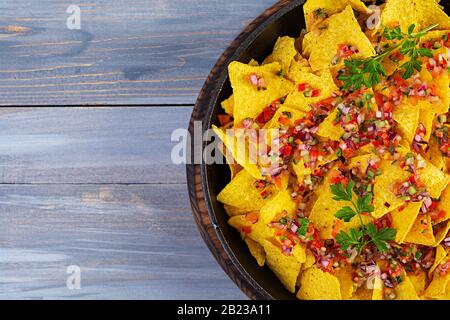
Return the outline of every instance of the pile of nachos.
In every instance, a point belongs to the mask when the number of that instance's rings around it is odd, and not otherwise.
[[[269,267],[289,292],[304,300],[383,300],[450,299],[450,152],[449,75],[450,19],[437,0],[387,0],[377,8],[358,0],[307,0],[303,7],[306,30],[299,30],[299,38],[279,37],[271,54],[263,61],[252,60],[247,64],[235,61],[229,64],[229,78],[234,93],[222,103],[223,112],[219,117],[220,127],[212,127],[222,142],[222,150],[229,164],[232,179],[217,197],[230,217],[229,224],[239,232],[259,265]],[[254,133],[269,129],[277,132],[253,139]],[[251,160],[248,151],[256,149],[259,157]],[[261,139],[269,146],[263,150],[257,149]]]

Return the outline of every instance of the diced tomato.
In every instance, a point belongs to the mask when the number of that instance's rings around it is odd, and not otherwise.
[[[247,215],[246,213],[245,219],[253,224],[255,224],[258,220],[258,214],[254,213],[248,213]]]
[[[300,83],[297,88],[298,91],[301,92],[305,91],[307,87],[307,84],[305,83]]]
[[[282,150],[284,157],[287,157],[291,155],[292,151],[292,146],[290,145],[285,145],[283,148],[283,152]]]
[[[279,123],[286,126],[290,124],[290,119],[283,115],[282,114],[278,120]]]
[[[314,97],[318,97],[320,94],[320,90],[316,89],[312,90],[311,96]]]
[[[377,104],[380,108],[383,107],[384,103],[384,96],[380,93],[376,92],[378,93],[375,93],[375,99]]]
[[[245,226],[241,227],[241,229],[242,233],[247,234],[245,235],[251,234],[252,230],[253,229],[249,226]]]
[[[222,114],[218,115],[218,118],[221,126],[225,126],[226,125],[232,121],[231,118],[231,116],[227,114]]]

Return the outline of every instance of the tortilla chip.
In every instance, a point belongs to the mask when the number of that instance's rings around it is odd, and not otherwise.
[[[439,245],[436,248],[435,258],[434,262],[432,266],[429,270],[429,274],[431,277],[433,273],[437,266],[443,262],[447,255],[447,252],[443,246]]]
[[[338,89],[329,70],[324,70],[319,76],[301,69],[292,69],[292,67],[288,76],[295,84],[294,91],[287,96],[284,104],[289,107],[297,109],[306,112],[311,110],[310,104],[316,103],[332,96],[333,92],[337,92]],[[311,92],[308,90],[319,90],[319,94],[315,97],[309,97],[305,96],[305,92]],[[298,88],[300,84],[307,84],[310,88],[306,91],[299,92]]]
[[[252,153],[254,157],[254,153],[258,146],[254,145],[250,149],[249,141],[245,139],[238,138],[234,135],[230,135],[228,130],[221,129],[216,127],[217,126],[212,126],[214,132],[221,140],[231,154],[235,161],[251,174],[254,178],[259,179],[264,179],[259,169],[257,164],[257,160],[250,157]],[[230,163],[229,160],[228,158],[228,163]]]
[[[292,62],[297,54],[297,51],[295,47],[295,39],[288,36],[279,37],[276,42],[272,53],[269,57],[271,58],[265,60],[265,63],[279,62],[284,73],[288,73]]]
[[[362,286],[356,290],[353,294],[351,300],[372,300],[373,292],[373,290],[370,290],[365,287],[366,286]]]
[[[261,195],[261,190],[258,190],[255,186],[256,179],[251,176],[246,170],[241,170],[236,176],[220,193],[217,197],[217,200],[224,204],[232,206],[248,212],[260,210],[270,199],[270,191],[268,196],[265,200]]]
[[[297,109],[288,107],[286,104],[280,107],[274,115],[273,117],[268,124],[267,129],[269,129],[278,128],[282,126],[286,126],[286,125],[282,125],[279,121],[281,116],[282,118],[283,114],[285,119],[287,115],[289,124],[287,124],[287,126],[292,127],[295,126],[295,122],[300,119],[304,118],[305,114],[305,113]]]
[[[246,242],[250,252],[255,259],[256,259],[258,265],[262,267],[265,263],[266,258],[266,254],[264,250],[264,249],[265,248],[255,241],[249,238],[245,238],[245,242]]]
[[[433,233],[431,218],[429,214],[420,214],[416,219],[408,234],[406,236],[404,241],[410,243],[425,245],[431,246],[435,243],[435,239]]]
[[[235,161],[234,160],[233,156],[231,153],[225,146],[222,141],[222,143],[219,149],[224,156],[228,165],[229,166],[231,179],[233,179],[236,175],[238,173],[244,168]]]
[[[450,181],[450,176],[441,171],[433,165],[422,158],[424,162],[424,168],[418,170],[418,174],[420,179],[425,185],[432,198],[438,199],[441,195],[442,191],[446,188]]]
[[[398,244],[402,244],[410,230],[416,220],[423,203],[423,202],[409,202],[403,210],[397,209],[393,212],[391,212],[392,224],[393,228],[397,230],[397,232],[395,240]]]
[[[274,228],[268,226],[271,222],[275,222],[275,218],[281,219],[280,218],[288,215],[292,217],[292,215],[296,208],[296,203],[292,199],[288,190],[284,190],[279,192],[261,208],[258,222],[253,226],[252,231],[250,235],[251,238],[259,243],[264,246],[265,240],[273,236],[275,232]]]
[[[228,220],[228,224],[234,228],[240,233],[243,238],[247,235],[249,230],[252,230],[252,228],[254,224],[252,220],[253,218],[254,220],[256,216],[256,221],[259,214],[258,212],[253,212],[246,215],[239,215],[233,216]],[[252,215],[252,219],[251,219],[247,218]]]
[[[337,117],[339,111],[336,107],[319,126],[318,129],[317,134],[321,137],[335,141],[339,141],[341,137],[345,134],[345,131],[339,123],[336,124],[334,123]]]
[[[445,216],[442,217],[435,220],[435,223],[440,223],[444,221],[446,221],[450,219],[450,188],[448,185],[445,190],[442,192],[438,206],[437,205],[437,210],[441,210],[445,212]]]
[[[443,277],[442,277],[438,275],[435,275],[432,281],[425,291],[424,296],[425,297],[429,299],[448,299],[449,293],[448,295],[450,278],[450,273]]]
[[[305,263],[303,265],[303,270],[306,270],[310,268],[316,263],[316,259],[314,255],[311,251],[312,250],[306,249],[306,256]]]
[[[437,168],[441,170],[445,169],[446,165],[445,160],[441,151],[440,152],[439,144],[436,138],[432,137],[429,141],[429,147],[427,151],[424,156],[425,159],[432,164]]]
[[[401,133],[403,138],[410,144],[413,142],[416,132],[417,126],[418,128],[420,108],[418,104],[416,105],[411,104],[408,99],[403,99],[401,104],[395,107],[393,114],[393,118],[398,124]]]
[[[320,9],[326,17],[332,16],[332,15],[342,11],[349,5],[355,10],[366,14],[370,14],[371,10],[367,8],[365,4],[359,0],[307,0],[303,7],[307,30],[311,30],[321,19],[317,19],[315,12]]]
[[[433,30],[431,31],[430,31],[421,37],[420,36],[419,44],[423,44],[430,41],[437,41],[441,40],[444,36],[447,36],[450,32],[450,30]]]
[[[445,239],[447,235],[450,230],[450,220],[443,222],[435,226],[434,230],[435,244],[432,246],[437,246]],[[437,229],[438,231],[435,230]]]
[[[383,300],[384,298],[383,288],[384,286],[382,280],[380,276],[376,276],[378,277],[375,277],[373,285],[374,285],[374,287],[372,293],[372,300]]]
[[[233,113],[236,125],[246,118],[254,118],[262,112],[264,108],[281,97],[285,97],[293,88],[293,84],[279,75],[281,67],[279,63],[276,62],[261,66],[251,66],[235,61],[228,66],[230,81],[233,89],[234,97],[234,108]],[[250,83],[249,76],[255,74],[264,79],[266,90],[262,89],[259,90]]]
[[[295,246],[294,249],[293,254],[289,256],[282,253],[281,247],[276,246],[273,242],[266,240],[264,243],[264,249],[266,253],[266,263],[269,267],[275,274],[280,280],[288,291],[294,293],[298,275],[299,275],[302,265],[305,260],[298,257],[298,255],[294,252],[304,250],[300,245]]]
[[[387,0],[386,4],[381,16],[381,24],[384,26],[393,27],[399,25],[403,32],[407,32],[409,25],[414,24],[416,25],[416,32],[434,24],[439,24],[438,29],[446,29],[450,28],[450,19],[435,1],[425,0],[414,0],[410,1],[398,0]]]
[[[449,86],[449,77],[448,73],[444,73],[437,77],[432,75],[430,71],[429,71],[424,64],[420,73],[420,75],[424,82],[428,83],[428,87],[436,86],[438,96],[440,99],[435,102],[430,102],[425,100],[421,100],[420,102],[425,110],[428,110],[437,114],[442,114],[447,112],[449,108],[450,99],[449,97],[450,93]],[[435,54],[440,53],[445,57],[449,56],[448,55],[448,48],[445,47],[434,51]]]
[[[409,274],[408,277],[414,287],[415,290],[417,295],[421,296],[423,293],[425,289],[426,283],[426,272],[424,271],[420,271],[416,274]]]
[[[337,278],[331,274],[324,272],[317,268],[318,267],[313,266],[302,273],[300,283],[301,281],[301,287],[297,294],[297,298],[305,300],[341,300],[342,296],[340,290],[340,284]]]
[[[238,215],[242,215],[247,213],[250,211],[243,209],[239,208],[225,204],[223,206],[229,217],[237,216]]]
[[[338,280],[340,284],[340,289],[341,295],[343,300],[349,300],[351,299],[356,288],[354,285],[352,274],[353,270],[352,270],[351,266],[347,266],[336,271],[335,276]]]
[[[351,45],[357,47],[359,52],[352,57],[357,58],[367,58],[375,55],[376,53],[370,41],[362,31],[355,17],[351,6],[347,6],[342,12],[334,15],[324,21],[323,24],[327,26],[326,30],[316,37],[308,37],[311,42],[308,46],[308,50],[310,50],[309,59],[309,63],[314,71],[329,68],[333,66],[333,60],[338,52],[338,46],[342,44]]]
[[[412,282],[409,278],[407,274],[403,271],[402,280],[403,280],[398,286],[395,291],[396,295],[395,301],[396,300],[420,300],[420,299]]]
[[[389,161],[383,159],[380,164],[380,167],[382,174],[375,178],[374,189],[374,205],[375,209],[372,216],[378,219],[382,217],[386,214],[398,208],[404,204],[404,201],[395,195],[393,188],[396,183],[402,182],[408,178],[411,174],[401,168],[397,164],[393,164]]]
[[[221,105],[223,109],[228,115],[233,116],[234,102],[234,97],[232,94],[229,98],[221,102]]]
[[[427,103],[426,105],[422,104],[419,104],[419,123],[423,125],[426,131],[426,133],[423,139],[424,141],[428,142],[431,136],[433,128],[433,122],[436,115],[435,111],[432,109],[426,107],[431,103]]]

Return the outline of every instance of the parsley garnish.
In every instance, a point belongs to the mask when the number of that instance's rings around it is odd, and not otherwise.
[[[300,218],[299,221],[300,226],[299,227],[297,230],[297,235],[299,236],[303,236],[303,238],[306,234],[307,233],[310,222],[310,220],[306,218]]]
[[[357,196],[356,202],[353,200],[354,194],[355,183],[351,180],[345,188],[342,183],[337,184],[330,187],[334,200],[344,202],[348,202],[353,206],[346,206],[340,209],[335,215],[338,219],[349,222],[356,216],[359,218],[361,229],[351,228],[348,233],[341,231],[336,235],[336,242],[340,245],[342,250],[346,250],[350,248],[356,249],[360,253],[368,244],[374,244],[380,252],[386,252],[388,248],[386,242],[394,240],[396,234],[396,230],[391,228],[383,228],[378,230],[376,226],[372,223],[365,225],[362,218],[362,213],[370,213],[374,211],[374,207],[372,204],[372,194],[370,193],[364,196]]]
[[[384,36],[387,40],[396,40],[399,42],[392,47],[388,48],[382,53],[376,56],[365,59],[358,59],[344,60],[345,68],[341,70],[338,79],[343,81],[343,90],[357,90],[364,86],[369,88],[381,82],[381,77],[386,75],[386,70],[380,62],[387,56],[399,48],[399,53],[410,58],[408,62],[404,63],[401,67],[404,71],[402,77],[406,79],[410,78],[416,70],[420,73],[422,66],[419,57],[433,57],[432,53],[430,49],[419,47],[419,39],[438,25],[433,25],[419,32],[414,33],[415,25],[413,24],[409,26],[407,33],[403,33],[399,27],[391,29],[385,27]]]

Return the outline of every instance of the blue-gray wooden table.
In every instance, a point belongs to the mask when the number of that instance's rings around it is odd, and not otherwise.
[[[241,29],[274,1],[272,0],[90,0],[85,3],[72,0],[0,0],[0,299],[241,299],[246,298],[220,268],[200,238],[192,217],[186,189],[185,168],[171,163],[171,134],[174,129],[186,127],[196,96],[215,61]],[[70,5],[80,7],[80,29],[75,25]],[[76,281],[69,277],[80,275],[80,289]]]

